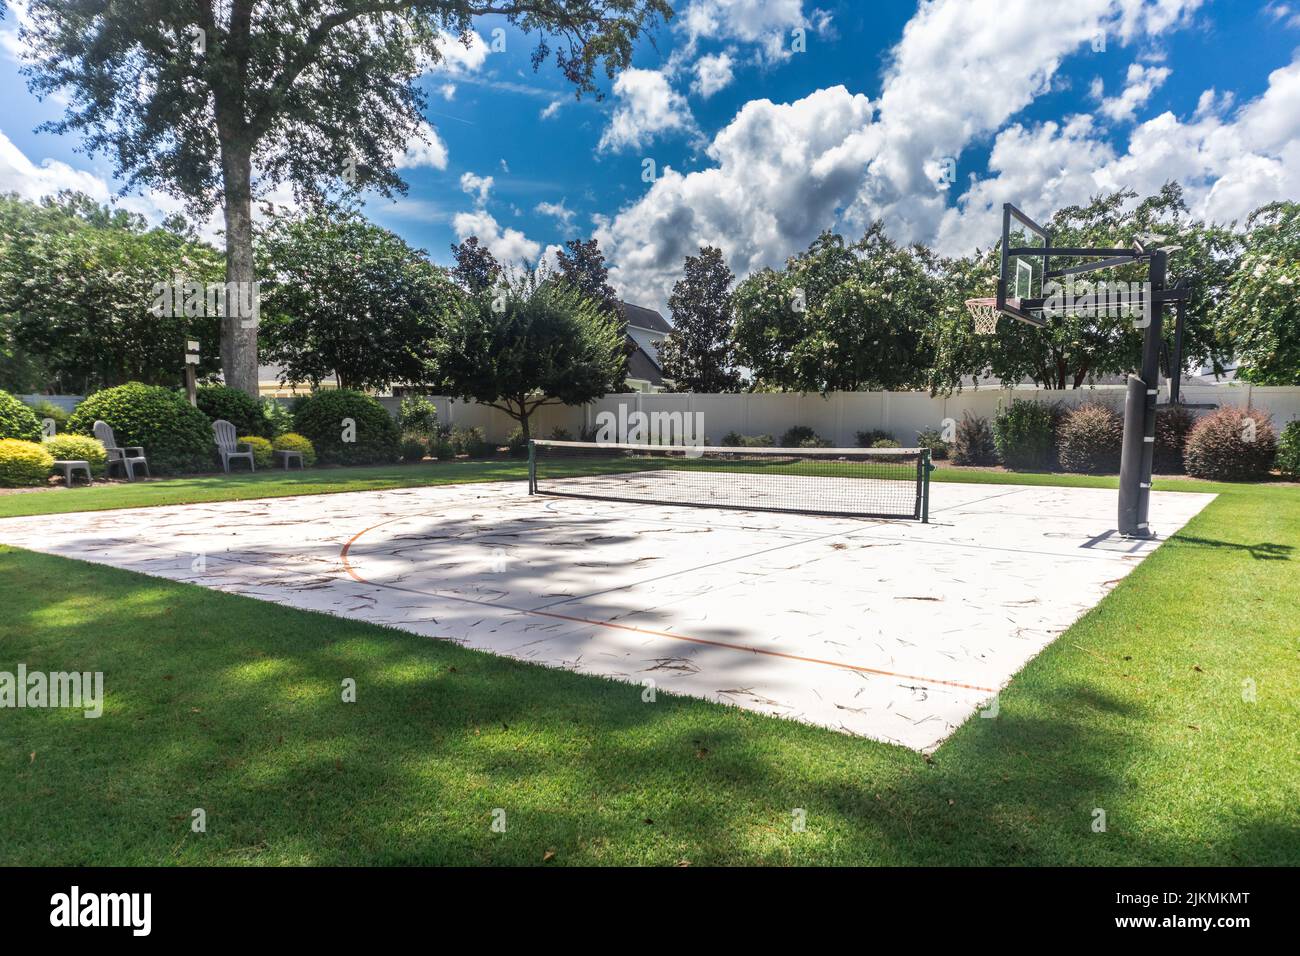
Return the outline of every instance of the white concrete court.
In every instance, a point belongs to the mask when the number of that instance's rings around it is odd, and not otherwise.
[[[931,524],[626,504],[527,495],[522,482],[476,484],[0,519],[0,543],[119,567],[296,607],[387,625],[536,663],[621,679],[821,725],[920,750],[932,750],[1160,543],[1119,540],[1113,532],[1117,494],[1112,490],[932,483]],[[1150,522],[1161,538],[1172,535],[1215,496],[1207,494],[1154,493]]]

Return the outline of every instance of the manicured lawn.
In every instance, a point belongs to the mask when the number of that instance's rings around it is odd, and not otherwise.
[[[0,547],[0,670],[103,670],[108,694],[104,716],[94,721],[67,710],[0,710],[0,864],[155,864],[539,863],[554,850],[553,863],[1115,864],[1300,863],[1300,764],[1294,739],[1299,720],[1300,486],[1219,486],[1222,495],[1021,673],[1001,697],[996,719],[973,718],[929,760],[906,750],[690,699],[641,700],[641,688],[517,663],[415,636],[78,562]],[[519,463],[310,471],[305,478],[194,479],[76,493],[101,507],[277,493],[381,487],[509,474]],[[55,492],[2,498],[5,506],[73,496]],[[190,812],[207,810],[207,834],[190,833]],[[344,678],[357,681],[357,704],[339,702]],[[1025,477],[973,472],[968,480],[1023,481]],[[1107,833],[1092,832],[1096,808],[1106,812]],[[806,833],[790,826],[796,808],[807,813]],[[505,811],[506,833],[490,829],[497,808]]]

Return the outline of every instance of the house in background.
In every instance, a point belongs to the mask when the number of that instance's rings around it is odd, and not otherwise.
[[[629,349],[627,387],[632,391],[651,393],[665,391],[665,386],[658,351],[659,345],[671,330],[671,326],[657,310],[649,309],[624,302],[619,302],[620,313],[625,322]],[[263,397],[290,398],[311,393],[311,387],[306,384],[280,384],[281,367],[263,364],[258,370],[259,393]],[[374,393],[379,397],[403,394],[401,387],[392,390]],[[336,384],[330,381],[321,382],[322,389],[335,388]]]
[[[631,350],[628,361],[627,383],[629,390],[643,392],[663,392],[665,387],[659,356],[659,345],[671,330],[671,326],[657,310],[649,309],[621,301],[619,305],[621,315],[626,323],[626,332]]]

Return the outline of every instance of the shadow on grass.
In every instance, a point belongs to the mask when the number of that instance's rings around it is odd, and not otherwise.
[[[532,666],[396,631],[53,557],[0,549],[0,668],[104,670],[109,698],[100,720],[68,720],[63,712],[6,712],[0,741],[0,830],[6,833],[0,864],[538,864],[552,850],[558,863],[1088,864],[1281,863],[1300,859],[1300,840],[1291,821],[1259,810],[1245,818],[1226,792],[1214,808],[1153,820],[1134,769],[1154,759],[1146,733],[1152,704],[1084,683],[1032,677],[1004,693],[998,718],[970,720],[930,761],[910,751],[699,701],[662,695],[646,704],[639,686]],[[208,813],[205,835],[189,830],[195,807]],[[344,679],[356,681],[357,703],[340,699]],[[1106,810],[1108,831],[1092,832],[1095,810]],[[807,812],[806,833],[791,826],[796,809]]]
[[[1254,544],[1213,539],[1179,533],[1173,540],[1180,544],[1189,545],[1202,548],[1235,550],[1247,553],[1255,560],[1290,560],[1295,548],[1291,545],[1263,542]]]

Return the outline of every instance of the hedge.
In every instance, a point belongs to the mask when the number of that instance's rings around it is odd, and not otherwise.
[[[9,487],[33,486],[45,484],[50,474],[54,459],[41,444],[17,439],[5,438],[0,440],[0,486]]]
[[[1216,480],[1249,480],[1267,477],[1273,464],[1277,449],[1276,435],[1269,416],[1260,410],[1229,407],[1220,409],[1202,418],[1196,423],[1187,439],[1184,460],[1187,473],[1195,477]]]
[[[205,385],[198,388],[196,394],[197,408],[206,415],[210,423],[223,419],[234,425],[238,434],[267,438],[271,436],[271,424],[264,413],[261,403],[241,390],[222,385]],[[183,390],[180,395],[184,397]]]
[[[171,473],[210,470],[214,467],[215,443],[209,420],[203,412],[192,406],[174,390],[134,382],[93,393],[77,406],[68,423],[68,430],[75,434],[92,435],[94,422],[100,418],[113,428],[116,441],[120,447],[143,446],[152,473]]]
[[[996,463],[997,455],[993,433],[986,418],[965,412],[961,422],[957,425],[953,442],[949,450],[951,460],[957,465],[992,465]]]
[[[1041,470],[1053,467],[1055,456],[1056,428],[1062,413],[1059,406],[1030,400],[1014,399],[1010,406],[999,409],[992,426],[995,448],[1004,465],[1013,469]]]
[[[1278,441],[1276,463],[1283,476],[1290,479],[1300,479],[1300,420],[1295,420],[1286,425]]]
[[[302,435],[292,432],[285,432],[272,440],[273,450],[288,450],[301,452],[303,456],[303,466],[308,467],[315,466],[317,458],[314,446],[311,441]]]
[[[1083,473],[1114,473],[1118,471],[1122,445],[1123,422],[1119,415],[1109,406],[1097,403],[1089,403],[1070,410],[1064,416],[1058,429],[1057,440],[1057,458],[1064,471]]]
[[[320,462],[334,464],[383,464],[396,462],[400,454],[398,426],[386,410],[374,399],[360,392],[340,389],[317,392],[298,403],[294,411],[295,431],[311,440]],[[345,426],[345,419],[351,419],[353,427]]]
[[[32,409],[8,393],[0,390],[0,438],[13,439],[29,442],[39,442],[41,438],[41,423]]]
[[[107,453],[102,443],[93,437],[64,433],[47,438],[41,443],[54,460],[87,460],[93,476],[102,476],[106,470]]]

